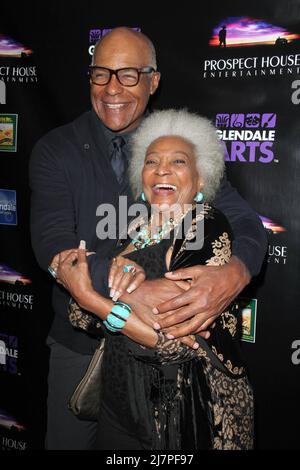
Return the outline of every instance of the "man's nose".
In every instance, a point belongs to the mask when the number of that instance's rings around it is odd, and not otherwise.
[[[116,77],[116,75],[112,74],[109,82],[106,86],[105,89],[106,93],[110,94],[111,95],[115,95],[119,94],[123,91],[123,87]]]

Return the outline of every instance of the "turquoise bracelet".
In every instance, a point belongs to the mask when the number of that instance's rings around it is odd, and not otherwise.
[[[114,314],[110,313],[109,314],[106,319],[107,323],[118,330],[121,330],[125,325],[126,321],[125,321],[122,319],[115,316]]]
[[[106,319],[103,323],[103,324],[106,328],[108,330],[114,332],[118,332],[119,330],[115,328],[107,322],[107,321]]]
[[[120,332],[123,328],[125,326],[126,322],[129,317],[131,313],[131,307],[127,304],[118,300],[114,304],[111,310],[106,319],[103,323],[106,328],[110,331],[115,332]]]
[[[116,301],[111,310],[111,313],[116,315],[119,319],[120,318],[124,320],[127,320],[131,313],[131,309],[129,305],[119,301]]]

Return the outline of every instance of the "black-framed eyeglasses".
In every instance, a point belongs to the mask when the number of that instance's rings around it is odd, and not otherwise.
[[[110,82],[112,75],[116,76],[120,84],[124,86],[129,87],[137,85],[140,79],[140,75],[150,73],[157,71],[151,66],[147,66],[140,68],[127,67],[114,70],[109,68],[97,66],[89,66],[89,75],[93,84],[100,85],[106,85]]]

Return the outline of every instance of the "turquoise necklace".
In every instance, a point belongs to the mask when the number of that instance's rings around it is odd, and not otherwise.
[[[151,216],[150,222],[146,225],[142,226],[136,238],[131,240],[131,244],[133,244],[136,250],[142,249],[148,246],[158,244],[179,224],[183,218],[184,218],[185,214],[181,214],[180,218],[176,221],[171,217],[165,222],[160,226],[155,227],[158,229],[154,234],[152,227],[153,216]]]

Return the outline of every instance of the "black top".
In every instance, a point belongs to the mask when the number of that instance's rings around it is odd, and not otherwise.
[[[109,203],[117,207],[119,194],[131,196],[127,179],[119,186],[109,160],[110,149],[109,132],[102,124],[93,110],[83,114],[71,123],[51,131],[38,141],[33,150],[30,162],[30,185],[32,190],[31,211],[31,223],[32,245],[39,265],[45,270],[58,252],[78,246],[81,239],[86,240],[88,249],[97,252],[97,256],[93,258],[91,269],[95,271],[95,277],[102,287],[101,292],[106,293],[106,287],[108,267],[105,262],[99,263],[115,244],[114,240],[98,240],[96,232],[97,224],[103,217],[96,215],[97,208],[100,204]],[[234,234],[233,254],[237,255],[247,266],[252,275],[258,274],[266,251],[267,244],[265,231],[257,215],[230,185],[225,178],[214,203],[227,217],[232,227]],[[55,316],[50,335],[60,343],[71,349],[88,355],[94,350],[96,342],[86,334],[73,329],[69,322],[67,307],[70,295],[56,283],[53,290],[53,305]]]
[[[209,339],[197,338],[201,347],[196,351],[175,342],[169,351],[166,350],[163,358],[157,350],[142,347],[122,334],[116,334],[105,331],[106,340],[102,366],[101,395],[102,405],[116,415],[121,425],[154,444],[155,436],[154,413],[172,417],[178,422],[176,407],[179,395],[178,370],[182,375],[182,380],[187,380],[184,369],[179,365],[194,360],[204,359],[233,380],[244,376],[245,372],[239,346],[241,327],[241,319],[237,305],[233,303],[219,317]],[[219,266],[230,260],[232,236],[230,227],[223,214],[205,204],[204,219],[200,216],[195,225],[204,224],[204,235],[202,248],[198,250],[186,250],[186,240],[177,239],[171,255],[170,270],[201,264]],[[167,250],[173,241],[172,237],[156,245],[149,246],[126,255],[130,259],[136,262],[144,268],[148,279],[162,278],[167,269],[165,262]],[[198,364],[197,379],[192,375],[194,389],[200,388],[194,396],[197,402],[200,393],[208,393],[204,382],[200,384],[201,379],[205,378],[200,364]],[[172,440],[174,431],[171,424],[166,437]],[[203,435],[203,427],[207,420],[202,416],[201,432]],[[187,399],[181,392],[181,400]],[[183,408],[187,409],[188,403],[184,403]]]

